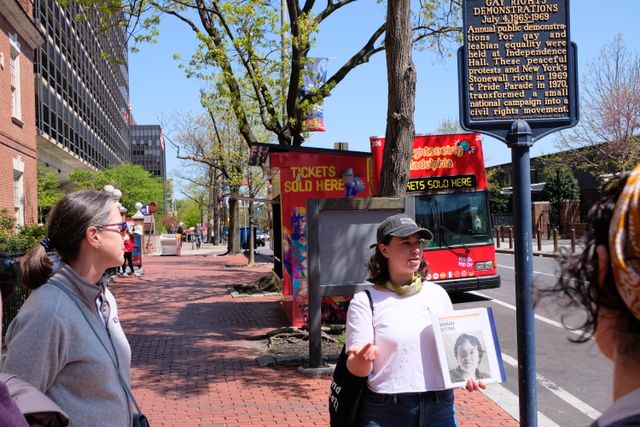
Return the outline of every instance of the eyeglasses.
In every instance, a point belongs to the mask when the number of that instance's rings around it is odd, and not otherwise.
[[[123,221],[124,222],[121,222],[109,224],[100,225],[96,226],[96,228],[101,229],[108,231],[118,232],[119,233],[123,233],[127,231],[128,227],[127,223]],[[109,227],[111,226],[115,226],[119,227],[115,230],[107,228],[105,227]]]

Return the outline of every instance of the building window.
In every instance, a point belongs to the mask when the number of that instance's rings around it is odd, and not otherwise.
[[[21,112],[21,101],[20,78],[20,45],[16,34],[10,32],[9,36],[10,44],[10,75],[12,116],[20,121],[22,119]]]
[[[19,226],[24,226],[25,222],[24,217],[25,204],[24,193],[24,173],[25,165],[20,156],[13,159],[13,179],[14,209],[16,220],[16,224]]]

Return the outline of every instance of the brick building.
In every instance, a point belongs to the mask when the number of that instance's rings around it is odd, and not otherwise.
[[[37,172],[36,149],[35,93],[34,84],[34,51],[44,40],[34,24],[32,17],[32,2],[28,0],[1,0],[0,5],[0,184],[4,190],[0,192],[0,208],[5,209],[14,214],[19,225],[37,223]]]

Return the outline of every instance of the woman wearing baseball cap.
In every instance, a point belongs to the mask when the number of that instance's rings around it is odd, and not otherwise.
[[[430,231],[417,225],[414,220],[403,214],[397,214],[386,219],[378,226],[374,253],[369,262],[369,281],[375,285],[369,290],[373,309],[365,292],[356,294],[350,304],[347,316],[346,345],[348,355],[347,366],[352,375],[368,377],[367,386],[360,409],[360,426],[456,426],[453,390],[437,390],[442,381],[431,323],[431,314],[452,310],[452,304],[445,290],[438,285],[424,280],[426,265],[422,256],[424,241],[432,240],[434,235]],[[471,391],[484,387],[484,382],[469,378],[466,388]]]
[[[613,389],[613,403],[591,427],[608,427],[639,426],[640,420],[640,164],[625,178],[620,179],[605,196],[593,205],[588,215],[584,249],[580,254],[564,254],[561,264],[561,274],[554,288],[549,290],[539,289],[539,295],[544,296],[550,293],[559,296],[566,307],[578,308],[581,313],[586,313],[585,323],[577,328],[583,333],[575,342],[587,342],[593,337],[603,355],[612,361],[614,366]]]

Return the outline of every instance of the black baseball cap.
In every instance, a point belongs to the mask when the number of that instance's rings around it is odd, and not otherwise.
[[[387,236],[406,237],[418,233],[421,238],[427,240],[433,240],[433,234],[427,229],[419,227],[413,219],[404,214],[396,214],[385,219],[377,228],[377,243],[372,245],[371,247],[375,246],[383,240]]]

